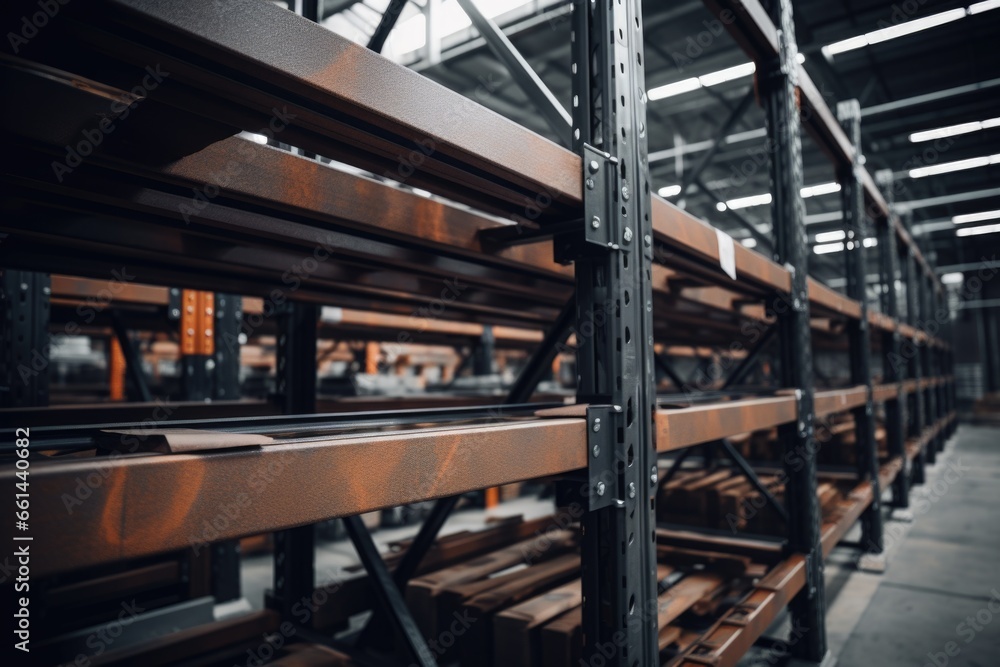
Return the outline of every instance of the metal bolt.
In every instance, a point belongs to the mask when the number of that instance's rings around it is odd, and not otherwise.
[[[658,480],[658,476],[656,472],[653,472],[650,477],[651,485],[655,486]]]
[[[648,235],[644,235],[644,243],[646,247],[652,246],[651,245],[651,236],[647,234]]]
[[[44,295],[50,295],[51,293],[51,289],[49,286],[45,286],[42,290]]]
[[[601,422],[600,418],[595,418],[594,422],[592,427],[594,432],[599,432],[601,427],[600,422]]]
[[[598,496],[603,496],[605,492],[606,488],[606,486],[604,482],[598,482],[597,486],[596,487],[596,492]]]
[[[622,197],[624,201],[628,201],[630,197],[630,191],[627,183],[622,185],[621,192]]]
[[[593,229],[597,229],[600,227],[601,223],[600,218],[597,216],[593,216],[592,220],[591,221],[591,225]]]
[[[193,328],[188,328],[187,331],[187,335],[192,336],[193,336],[195,332]]]
[[[595,444],[592,449],[593,456],[596,457],[594,458],[599,457],[600,453],[600,446],[597,444]]]
[[[597,173],[599,169],[599,163],[595,160],[591,160],[588,165],[590,173]]]
[[[591,178],[587,178],[586,181],[586,187],[591,190],[593,190],[595,186],[595,181]]]
[[[629,497],[630,498],[635,498],[636,493],[635,484],[630,482],[628,491]]]
[[[28,284],[26,283],[21,283],[20,286],[21,291],[27,291],[29,288]]]
[[[626,226],[623,236],[625,243],[631,242],[633,235],[632,229]]]
[[[178,308],[174,308],[172,309],[171,310],[171,317],[176,318],[180,316],[180,312]]]

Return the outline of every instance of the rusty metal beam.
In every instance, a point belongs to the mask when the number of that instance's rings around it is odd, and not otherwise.
[[[657,451],[663,453],[752,431],[770,428],[779,424],[793,422],[797,418],[795,398],[791,396],[766,397],[693,406],[688,408],[662,409],[656,410]]]
[[[538,477],[569,472],[586,466],[586,432],[584,419],[547,419],[479,426],[406,430],[327,438],[291,439],[286,443],[203,454],[146,455],[32,462],[32,481],[35,492],[32,513],[34,535],[58,539],[64,548],[42,552],[31,562],[38,576],[189,547],[204,541],[237,538]],[[0,472],[0,480],[13,484],[15,471],[12,466]],[[227,517],[210,530],[212,520]]]
[[[673,663],[678,667],[704,667],[709,664],[718,667],[734,667],[795,596],[806,585],[806,567],[805,558],[797,554],[791,556],[773,569],[754,586],[753,590],[728,611]]]
[[[867,388],[863,385],[844,389],[827,390],[815,392],[815,417],[823,417],[832,414],[849,410],[864,405],[867,399]]]

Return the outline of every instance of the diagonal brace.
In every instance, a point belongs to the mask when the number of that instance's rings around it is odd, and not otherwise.
[[[766,500],[779,515],[787,525],[789,517],[786,509],[771,493],[763,484],[749,464],[727,439],[722,439],[721,442],[731,460],[735,463],[742,473],[755,488]]]
[[[367,571],[380,607],[392,623],[397,636],[404,641],[409,655],[418,667],[436,667],[437,663],[423,636],[406,605],[400,589],[397,587],[360,516],[355,515],[343,518],[345,527],[363,565]]]
[[[460,5],[484,39],[495,56],[502,62],[525,93],[542,114],[555,134],[566,143],[569,139],[569,130],[572,126],[572,119],[569,113],[556,98],[532,68],[495,23],[481,12],[472,0],[457,0]]]

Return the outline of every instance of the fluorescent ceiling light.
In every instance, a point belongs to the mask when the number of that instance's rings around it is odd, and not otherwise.
[[[843,240],[846,238],[846,233],[841,230],[827,232],[817,233],[815,239],[817,243],[828,243]]]
[[[754,195],[717,203],[717,209],[721,212],[727,209],[737,209],[767,204],[772,203],[772,195],[768,193],[758,195]],[[841,191],[840,183],[832,182],[803,187],[800,191],[800,196],[804,198],[835,193]]]
[[[742,239],[741,242],[742,245],[747,248],[753,248],[757,246],[757,242],[755,238],[751,237],[747,237],[749,238]]]
[[[755,62],[748,62],[703,75],[699,77],[693,77],[672,83],[650,89],[647,93],[647,97],[651,100],[658,100],[696,90],[701,88],[714,86],[726,82],[752,75],[755,71]],[[797,56],[797,63],[802,64],[805,60],[805,55],[800,52]]]
[[[770,204],[772,200],[772,196],[769,192],[764,194],[749,196],[726,201],[724,205],[730,209],[738,209],[766,204]]]
[[[836,243],[817,245],[813,247],[813,252],[818,255],[826,254],[843,251],[845,246],[843,242],[838,242]]]
[[[1000,232],[1000,224],[995,224],[991,225],[987,225],[976,227],[964,227],[956,230],[956,235],[962,237],[979,235]]]
[[[968,14],[973,15],[994,9],[1000,8],[1000,0],[988,0],[976,3],[968,7]]]
[[[912,169],[908,173],[909,177],[914,178],[918,178],[974,168],[1000,163],[1000,154],[994,154],[996,155],[973,158]]]
[[[801,188],[800,192],[801,198],[809,198],[815,196],[835,193],[841,191],[841,184],[834,182],[830,182]]]
[[[961,284],[964,280],[964,274],[960,272],[954,272],[952,273],[947,273],[942,275],[940,279],[943,284]]]
[[[1000,117],[984,120],[958,124],[909,134],[909,141],[915,143],[949,137],[973,132],[1000,126]]]
[[[995,210],[993,211],[987,211],[978,213],[957,215],[952,218],[952,222],[955,224],[963,224],[983,221],[1000,218],[1000,210]]]
[[[822,51],[828,58],[838,54],[872,45],[935,27],[964,18],[967,14],[967,10],[962,7],[914,20],[904,22],[878,30],[823,46]]]
[[[707,87],[716,85],[738,78],[751,75],[755,72],[755,62],[750,62],[743,64],[728,68],[699,77],[699,81],[701,85]]]
[[[661,187],[658,191],[659,196],[664,197],[669,197],[674,196],[680,194],[681,190],[681,185],[671,185],[667,186]]]
[[[647,96],[651,100],[657,100],[695,90],[702,87],[700,80],[695,77],[687,79],[648,90]]]

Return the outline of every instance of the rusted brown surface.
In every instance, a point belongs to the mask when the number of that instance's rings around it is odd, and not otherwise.
[[[652,196],[652,220],[655,238],[658,242],[682,249],[700,258],[717,265],[719,261],[719,251],[717,234],[712,226],[657,196]],[[738,280],[751,281],[784,292],[790,291],[790,274],[786,269],[756,252],[737,243],[733,246]],[[729,281],[729,277],[723,276],[724,280]]]
[[[793,396],[774,397],[749,399],[674,409],[658,409],[656,416],[657,438],[657,450],[662,453],[751,431],[770,428],[779,424],[796,420],[796,404]]]
[[[773,569],[757,583],[754,589],[710,628],[678,659],[670,664],[680,667],[703,667],[707,665],[716,665],[720,667],[733,667],[776,618],[805,584],[805,559],[797,554],[791,556]]]
[[[882,384],[873,386],[873,401],[877,403],[895,399],[900,395],[900,386],[897,382],[892,384]]]
[[[867,388],[862,385],[851,388],[817,391],[814,396],[814,409],[816,417],[821,417],[855,408],[865,404],[867,396]]]
[[[63,297],[85,299],[89,298],[100,299],[102,303],[108,301],[113,303],[126,302],[166,306],[169,299],[168,288],[127,282],[116,282],[112,289],[107,280],[103,281],[55,274],[51,278],[52,298]]]
[[[822,284],[818,281],[810,277],[808,281],[808,290],[810,303],[832,313],[856,319],[860,319],[861,308],[859,303]]]
[[[705,0],[705,5],[718,18],[725,12],[735,14],[739,20],[723,20],[731,36],[755,62],[766,62],[778,55],[777,30],[760,0]],[[803,66],[799,65],[798,78],[800,108],[803,127],[835,165],[846,166],[853,164],[855,150],[823,96]],[[925,275],[933,279],[936,286],[940,291],[940,283],[931,267],[897,216],[892,213],[884,197],[868,170],[861,166],[860,179],[869,214],[878,219],[888,219],[903,246],[913,252]]]
[[[584,419],[548,419],[507,424],[428,429],[296,442],[246,450],[201,454],[139,455],[114,458],[34,463],[32,467],[33,500],[32,523],[36,544],[42,545],[32,562],[33,573],[40,575],[187,547],[205,540],[230,539],[537,477],[561,473],[586,467],[586,439]],[[14,468],[0,472],[2,483],[14,484]]]
[[[351,124],[344,128],[335,122],[341,114],[397,136],[416,141],[429,151],[422,168],[429,170],[439,154],[488,173],[522,188],[545,192],[565,200],[578,202],[582,195],[582,170],[579,156],[415,72],[299,16],[262,2],[248,9],[235,0],[179,6],[166,0],[120,0],[111,3],[124,27],[122,32],[137,43],[121,47],[114,43],[102,44],[106,50],[121,48],[123,54],[142,56],[143,38],[148,35],[172,44],[183,44],[186,61],[191,53],[200,62],[212,62],[239,72],[239,77],[208,76],[168,60],[164,65],[176,80],[202,87],[208,94],[238,99],[252,108],[268,111],[266,100],[253,97],[247,87],[274,87],[285,100],[307,99],[310,105],[289,105],[290,125],[324,137],[370,145],[369,151],[396,157],[392,148],[404,143],[381,140],[378,133]],[[476,186],[469,169],[465,174],[468,188]],[[406,155],[398,148],[400,161]]]

